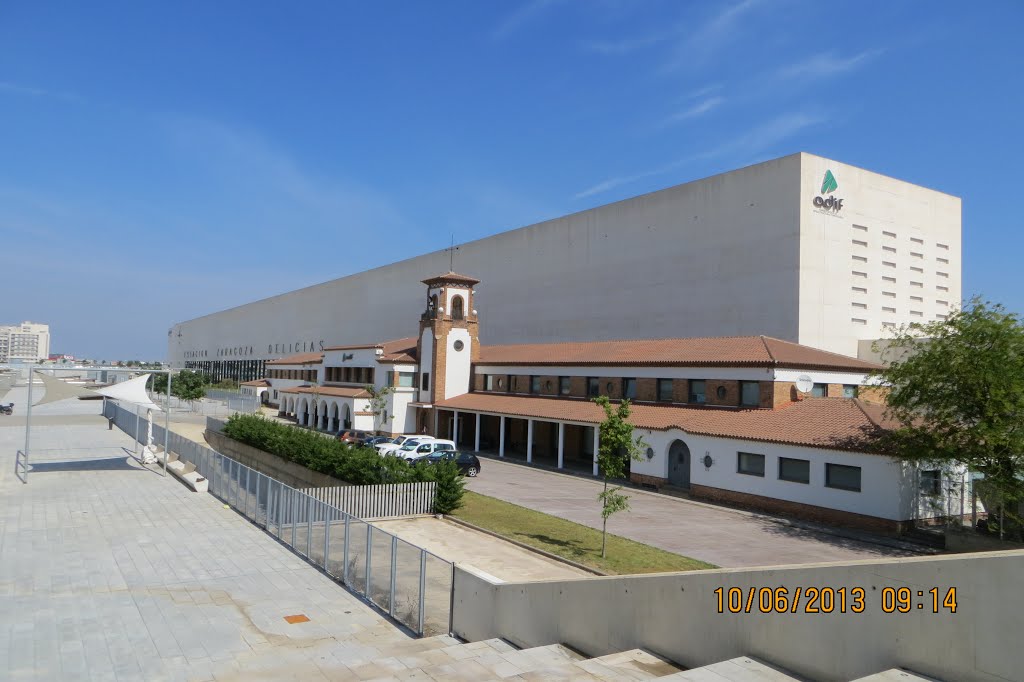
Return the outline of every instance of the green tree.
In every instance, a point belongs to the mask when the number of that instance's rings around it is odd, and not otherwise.
[[[629,460],[639,461],[645,444],[640,437],[633,439],[633,426],[627,421],[630,414],[630,404],[628,399],[623,400],[614,408],[608,396],[599,396],[592,399],[595,403],[603,408],[606,418],[599,426],[598,466],[603,480],[603,490],[597,497],[601,504],[602,526],[602,541],[601,556],[606,559],[606,536],[608,519],[614,514],[629,509],[629,497],[621,493],[623,488],[620,484],[609,488],[609,481],[621,479],[626,475],[626,465]]]
[[[203,374],[187,370],[184,370],[174,375],[171,381],[171,394],[183,401],[187,401],[194,406],[194,401],[203,398],[205,394],[207,383],[207,378]]]
[[[887,399],[889,414],[900,426],[882,437],[881,444],[887,453],[907,462],[962,467],[984,474],[985,481],[978,489],[989,515],[989,527],[995,529],[999,516],[1006,519],[1002,532],[1022,536],[1021,502],[1024,498],[1024,327],[1019,317],[1000,306],[974,297],[962,310],[952,312],[946,320],[912,325],[899,330],[883,360],[894,359],[888,367],[876,374],[891,389]]]
[[[375,433],[379,433],[386,420],[386,411],[388,400],[388,396],[394,392],[394,387],[390,386],[383,387],[379,389],[372,385],[368,384],[364,388],[370,394],[369,405],[374,418],[374,429]]]

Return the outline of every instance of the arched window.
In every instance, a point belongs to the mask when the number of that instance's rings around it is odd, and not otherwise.
[[[454,296],[452,299],[452,320],[460,320],[464,319],[464,301],[462,296]]]
[[[435,318],[437,313],[438,305],[438,298],[436,294],[435,295],[431,295],[428,299],[427,317],[431,319]]]

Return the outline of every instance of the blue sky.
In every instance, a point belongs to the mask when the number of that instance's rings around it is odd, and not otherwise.
[[[448,246],[452,234],[461,242],[801,150],[813,152],[963,197],[964,295],[981,294],[1024,313],[1019,166],[1024,150],[1021,132],[1024,2],[895,2],[582,0],[258,3],[221,1],[212,3],[0,2],[0,321],[41,320],[52,324],[53,351],[108,358],[163,358],[171,323]]]

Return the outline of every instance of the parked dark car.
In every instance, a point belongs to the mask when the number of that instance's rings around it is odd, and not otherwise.
[[[389,437],[383,436],[369,436],[360,444],[367,447],[373,447],[378,444],[389,443],[393,441],[393,439]]]
[[[351,444],[359,444],[371,435],[364,431],[354,430],[342,430],[337,433],[336,439],[344,443]]]
[[[475,477],[480,473],[481,469],[480,461],[477,456],[471,453],[445,451],[433,453],[417,461],[431,465],[443,460],[455,460],[462,474],[470,477]]]

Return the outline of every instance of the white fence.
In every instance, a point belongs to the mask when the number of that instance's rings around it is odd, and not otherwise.
[[[432,512],[437,482],[423,482],[392,484],[310,488],[302,489],[303,493],[333,506],[357,518],[381,518],[428,514]]]

